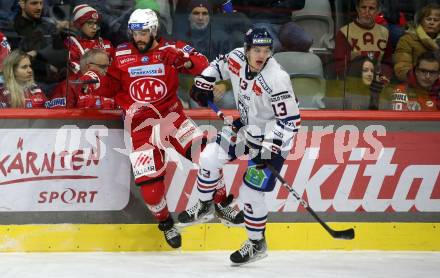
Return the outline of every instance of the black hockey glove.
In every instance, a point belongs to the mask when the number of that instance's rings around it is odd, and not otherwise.
[[[281,155],[281,149],[282,141],[278,139],[274,139],[272,142],[268,141],[263,141],[261,150],[259,154],[254,158],[252,160],[256,165],[257,170],[258,169],[262,169],[268,166],[266,165],[268,164],[272,164],[272,161]]]
[[[195,77],[193,86],[192,87],[190,93],[190,97],[195,101],[201,106],[203,107],[207,107],[208,105],[208,101],[212,102],[214,98],[213,94],[213,90],[215,82],[215,77],[203,76],[204,75],[199,75]]]

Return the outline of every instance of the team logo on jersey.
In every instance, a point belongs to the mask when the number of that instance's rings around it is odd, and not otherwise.
[[[253,92],[258,96],[262,95],[262,90],[256,83],[256,81],[254,81],[252,89]]]
[[[119,65],[121,66],[134,63],[137,61],[136,55],[130,55],[123,57],[117,60]]]
[[[230,71],[238,76],[239,76],[240,68],[241,70],[241,65],[236,61],[232,58],[230,57],[228,61],[228,67]]]
[[[131,98],[135,101],[141,103],[151,103],[156,102],[164,98],[167,92],[167,88],[165,83],[161,80],[156,78],[148,77],[144,77],[146,78],[141,78],[136,80],[130,84],[129,91]]]
[[[149,57],[147,56],[145,56],[141,58],[141,62],[144,63],[148,63],[149,61]]]
[[[164,64],[151,64],[153,65],[148,65],[128,68],[128,70],[130,77],[149,76],[161,76],[165,74]]]

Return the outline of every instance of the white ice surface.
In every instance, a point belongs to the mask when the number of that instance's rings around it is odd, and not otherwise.
[[[93,277],[106,278],[114,277],[133,278],[137,277],[168,278],[172,277],[185,278],[203,277],[204,278],[231,277],[250,278],[262,277],[269,278],[281,277],[292,278],[296,277],[307,278],[358,278],[362,277],[369,278],[383,277],[392,278],[435,278],[440,277],[440,252],[377,252],[373,251],[363,252],[358,251],[348,252],[343,251],[297,252],[278,252],[270,252],[268,257],[260,261],[238,267],[231,266],[229,259],[230,252],[150,252],[116,253],[0,253],[0,278],[47,278],[51,277],[64,278],[68,277],[83,278]]]

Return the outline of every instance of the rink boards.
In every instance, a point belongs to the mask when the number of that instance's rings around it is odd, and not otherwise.
[[[9,252],[38,252],[49,251],[53,252],[72,251],[166,251],[171,249],[163,239],[163,235],[154,224],[53,224],[49,225],[0,225],[0,251]],[[354,226],[357,237],[353,240],[336,240],[332,238],[317,223],[268,223],[267,228],[267,240],[270,250],[382,250],[389,251],[393,250],[428,251],[440,251],[439,223],[350,223],[329,223],[333,229],[345,229]],[[202,224],[186,228],[182,231],[183,241],[181,250],[201,251],[216,250],[232,250],[238,248],[245,239],[246,235],[242,227],[228,228],[218,223]]]
[[[330,237],[278,182],[273,192],[266,195],[269,217],[266,234],[270,250],[415,250],[440,251],[440,147],[440,116],[435,113],[351,112],[329,111],[304,111],[302,128],[281,172],[283,176],[323,219],[334,229],[354,228],[357,236],[353,241],[336,240]],[[127,147],[118,112],[104,111],[32,111],[8,110],[0,112],[0,219],[0,251],[147,251],[170,250],[146,209],[132,180]],[[197,167],[170,151],[166,177],[168,207],[173,214],[183,210],[195,202]],[[228,228],[219,223],[209,223],[183,229],[183,250],[234,250],[247,238],[244,228]],[[224,173],[228,190],[237,196],[243,175],[247,166],[246,160],[238,160],[226,165]],[[188,114],[204,126],[222,127],[215,116],[205,111],[192,111]]]

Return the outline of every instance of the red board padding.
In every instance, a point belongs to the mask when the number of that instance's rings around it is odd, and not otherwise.
[[[301,115],[303,120],[331,120],[376,121],[440,121],[440,112],[406,112],[384,111],[351,111],[329,110],[302,110]],[[121,111],[117,110],[93,110],[71,109],[56,109],[52,110],[46,109],[0,109],[0,119],[66,119],[89,120],[117,120],[121,119]],[[218,119],[215,113],[208,109],[192,109],[184,111],[188,116],[196,120],[214,120]],[[224,113],[235,118],[239,117],[238,111],[234,110],[223,110]]]

